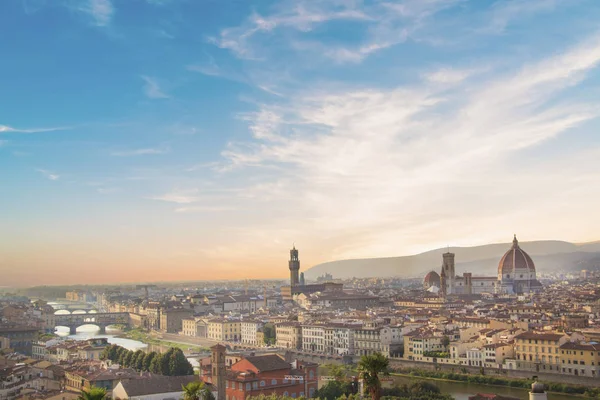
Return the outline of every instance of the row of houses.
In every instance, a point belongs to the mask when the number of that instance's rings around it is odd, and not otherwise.
[[[313,323],[285,322],[276,324],[276,346],[281,348],[299,350],[306,352],[336,355],[368,355],[379,352],[389,356],[397,355],[402,346],[404,333],[413,328],[409,326],[385,325],[378,321],[355,321],[357,322],[329,323]]]

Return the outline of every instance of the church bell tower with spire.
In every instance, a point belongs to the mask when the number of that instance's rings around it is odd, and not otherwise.
[[[292,250],[290,250],[289,271],[290,269],[290,286],[294,287],[299,285],[300,281],[299,278],[299,274],[300,264],[298,256],[298,251],[294,246]]]

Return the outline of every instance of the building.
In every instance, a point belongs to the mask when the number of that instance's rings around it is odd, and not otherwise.
[[[299,254],[298,250],[294,246],[292,250],[290,250],[290,259],[288,263],[290,272],[290,286],[281,286],[281,293],[283,301],[292,301],[295,295],[304,294],[308,295],[313,293],[322,292],[330,292],[334,291],[339,292],[343,291],[343,284],[339,283],[328,282],[317,284],[306,285],[303,278],[301,283],[299,275],[300,263],[298,254]]]
[[[4,326],[0,325],[0,337],[3,337],[9,340],[10,348],[19,353],[30,356],[32,355],[32,345],[37,341],[39,329],[37,327],[25,326],[14,326],[10,325]]]
[[[535,266],[530,256],[521,249],[515,234],[512,246],[499,261],[497,277],[485,277],[473,276],[472,273],[466,272],[461,276],[457,275],[455,269],[455,254],[449,252],[443,253],[443,261],[439,278],[439,294],[443,297],[451,295],[466,296],[487,293],[512,294],[522,294],[535,293],[541,291],[542,287],[541,283],[537,280]],[[429,290],[437,286],[437,274],[433,270],[424,277],[423,286],[425,290]]]
[[[267,354],[265,355],[244,357],[227,369],[223,375],[225,379],[224,389],[225,393],[224,400],[243,400],[249,397],[274,394],[278,396],[297,398],[314,396],[318,387],[318,365],[313,363],[302,363],[298,361],[291,363],[287,362],[280,356],[276,354]],[[215,372],[219,371],[212,365],[203,366],[201,373],[201,379],[208,383],[215,385],[220,376],[215,376]],[[221,398],[220,394],[217,399]]]
[[[160,314],[160,331],[167,333],[179,333],[182,329],[182,320],[189,318],[193,315],[193,311],[189,309],[175,308],[171,309],[162,310]]]
[[[317,353],[325,353],[325,327],[321,325],[302,325],[301,330],[302,343],[302,347],[303,351]]]
[[[264,345],[264,336],[257,335],[262,329],[264,325],[261,321],[253,320],[243,320],[240,325],[241,329],[241,342],[251,346],[260,347]]]
[[[344,324],[327,324],[324,328],[325,342],[324,342],[326,354],[342,355],[354,355],[355,350],[354,337],[355,330],[360,326]]]
[[[290,272],[290,286],[293,287],[300,285],[299,275],[300,263],[298,256],[298,251],[293,245],[293,249],[290,252],[289,268]]]
[[[280,348],[287,349],[303,349],[302,340],[302,326],[297,322],[284,322],[282,323],[278,323],[275,325],[276,333],[276,346]]]
[[[241,340],[241,322],[238,320],[231,320],[219,318],[208,320],[207,331],[207,337],[214,340],[221,341],[227,341],[236,342]]]
[[[556,372],[560,371],[561,362],[560,359],[560,346],[568,341],[568,336],[561,333],[539,333],[531,331],[527,331],[515,336],[515,345],[516,363],[517,369],[537,371],[541,371]]]
[[[381,352],[382,348],[381,341],[381,326],[374,322],[367,322],[360,328],[355,330],[354,335],[354,340],[355,354],[359,356],[370,355],[376,352]]]
[[[559,353],[561,373],[578,376],[596,377],[600,376],[600,344],[595,342],[589,343],[583,343],[565,342],[560,347],[560,355]]]
[[[180,399],[183,395],[183,387],[190,383],[199,380],[196,376],[157,376],[148,377],[148,378],[124,381],[119,382],[113,390],[112,395],[112,400],[161,400]]]

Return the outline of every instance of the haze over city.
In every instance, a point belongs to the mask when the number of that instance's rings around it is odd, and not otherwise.
[[[598,240],[600,184],[600,130],[599,121],[600,3],[593,0],[480,1],[278,0],[273,1],[111,0],[2,0],[0,8],[0,46],[0,285],[24,285],[287,277],[288,250],[295,244],[301,250],[302,270],[327,260],[408,255],[441,247],[508,243],[516,232],[522,242],[547,239],[584,243]]]

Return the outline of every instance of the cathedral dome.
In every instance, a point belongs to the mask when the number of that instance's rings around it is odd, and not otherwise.
[[[439,288],[441,286],[441,282],[440,277],[438,273],[434,271],[430,271],[425,277],[423,282],[423,286],[427,289],[433,286],[435,286]]]
[[[535,266],[530,256],[519,247],[518,241],[515,235],[511,249],[507,251],[501,259],[498,266],[498,273],[499,277],[512,278],[517,278],[517,273],[522,278],[524,274],[531,274],[527,278],[535,277]]]

